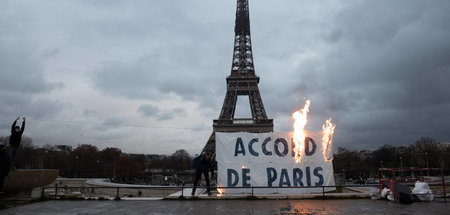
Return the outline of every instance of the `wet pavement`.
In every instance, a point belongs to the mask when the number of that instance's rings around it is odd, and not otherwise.
[[[303,214],[316,214],[320,215],[325,214],[447,214],[450,209],[450,203],[441,201],[427,202],[416,202],[410,205],[398,204],[382,200],[358,199],[348,199],[346,200],[200,200],[186,201],[170,200],[148,201],[51,201],[32,204],[0,211],[0,214],[106,214],[110,215],[117,214],[191,214],[199,215],[220,214],[278,214],[282,215]]]

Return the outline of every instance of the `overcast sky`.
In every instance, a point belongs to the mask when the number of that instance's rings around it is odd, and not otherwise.
[[[0,136],[9,136],[11,123],[18,116],[26,116],[28,122],[24,135],[31,137],[35,145],[54,144],[78,145],[91,143],[99,148],[118,147],[124,152],[170,154],[179,149],[185,149],[191,154],[200,152],[212,130],[212,120],[218,118],[226,91],[225,77],[230,74],[233,47],[236,0],[135,0],[131,1],[109,0],[72,0],[0,0]],[[256,74],[261,77],[259,86],[268,117],[274,119],[275,131],[292,132],[292,113],[303,106],[306,98],[311,100],[309,130],[319,130],[326,119],[331,117],[337,125],[334,138],[335,148],[374,149],[385,144],[408,145],[424,135],[440,141],[450,141],[450,0],[345,0],[340,1],[294,0],[250,0],[251,30]],[[239,99],[238,117],[251,116],[244,99]]]

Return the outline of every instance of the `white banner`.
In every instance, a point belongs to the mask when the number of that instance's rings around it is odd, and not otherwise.
[[[309,186],[335,186],[332,161],[325,158],[322,145],[322,132],[307,132],[305,144],[301,156],[301,161],[296,163],[295,158],[293,138],[292,133],[247,133],[243,132],[231,133],[226,133],[216,132],[216,160],[218,164],[218,186],[229,187],[239,187],[240,189],[225,189],[224,193],[250,193],[251,189],[241,189],[247,187],[274,187],[272,188],[266,188],[254,189],[253,193],[276,194],[293,194],[322,192],[322,188],[290,188],[288,187]],[[335,188],[326,188],[327,192]],[[329,152],[329,148],[324,150]],[[326,156],[330,157],[329,153]]]

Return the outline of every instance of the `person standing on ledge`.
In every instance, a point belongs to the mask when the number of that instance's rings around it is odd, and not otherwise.
[[[11,169],[14,170],[16,170],[16,165],[15,167],[16,161],[16,157],[19,150],[20,145],[22,136],[23,133],[25,128],[25,124],[26,118],[24,117],[23,116],[22,127],[16,126],[17,121],[21,118],[19,117],[17,117],[17,118],[12,125],[11,130],[10,143],[9,152]]]
[[[211,152],[206,152],[196,157],[193,162],[193,167],[195,168],[195,172],[194,187],[191,194],[193,197],[195,194],[196,188],[198,185],[199,181],[201,181],[201,175],[203,174],[205,178],[207,189],[208,196],[212,195],[211,194],[210,187],[209,172],[210,170],[213,178],[214,176],[214,171],[212,163],[212,159]]]

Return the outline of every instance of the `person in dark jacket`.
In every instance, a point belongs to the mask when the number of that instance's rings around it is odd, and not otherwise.
[[[10,164],[8,155],[6,151],[6,144],[2,142],[0,142],[0,192],[1,192],[3,188],[4,180],[9,173],[10,169]]]
[[[193,167],[194,167],[196,171],[195,172],[194,187],[191,194],[193,197],[195,194],[196,188],[198,184],[201,179],[201,175],[203,174],[205,178],[207,189],[208,195],[211,195],[210,187],[209,172],[210,170],[213,177],[214,175],[214,169],[212,163],[212,157],[211,152],[206,152],[196,157],[193,162]]]
[[[16,165],[15,167],[16,161],[16,157],[19,150],[20,145],[22,136],[23,133],[25,128],[25,124],[26,118],[24,117],[23,116],[22,127],[16,126],[17,121],[21,118],[19,117],[17,117],[17,118],[12,125],[11,130],[10,143],[9,152],[11,169],[14,170],[16,170]]]

